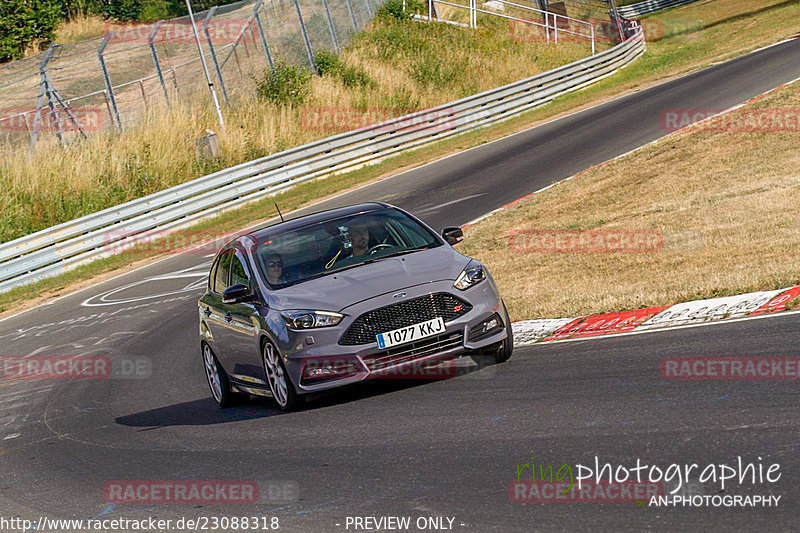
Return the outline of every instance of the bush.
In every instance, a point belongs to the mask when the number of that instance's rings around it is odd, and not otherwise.
[[[316,53],[314,59],[317,70],[320,75],[330,75],[335,74],[340,67],[341,63],[339,57],[335,54],[326,50],[324,50]]]
[[[279,63],[272,69],[266,71],[262,79],[256,81],[256,93],[258,98],[263,99],[282,105],[302,105],[311,92],[311,75],[306,69],[283,63]]]
[[[61,19],[62,7],[58,0],[15,0],[11,1],[0,1],[0,63],[22,57],[26,49],[35,43],[39,43],[39,48],[43,49],[48,46],[53,37],[55,26]]]
[[[405,11],[403,8],[403,0],[388,0],[378,9],[377,16],[384,19],[410,20],[415,13],[420,13],[426,10],[425,4],[419,0],[406,0],[405,5]]]
[[[348,65],[342,61],[340,57],[329,51],[320,51],[315,56],[315,65],[320,75],[324,76],[328,75],[337,77],[345,87],[356,87],[373,88],[377,85],[364,69],[358,66],[354,66]]]

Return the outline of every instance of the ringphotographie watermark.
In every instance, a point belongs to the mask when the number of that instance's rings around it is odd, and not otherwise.
[[[35,380],[84,380],[107,379],[145,379],[151,377],[153,372],[153,359],[147,356],[133,356],[127,355],[111,357],[107,355],[36,355],[34,356],[0,356],[0,381]]]
[[[676,108],[663,110],[660,115],[660,126],[663,132],[672,132],[686,128],[693,130],[744,133],[763,132],[767,133],[790,132],[796,133],[800,132],[800,108],[785,108],[761,107],[757,108],[744,107],[728,111],[718,108]]]
[[[581,230],[523,230],[517,229],[510,232],[508,238],[508,246],[513,253],[640,253],[657,252],[663,249],[664,237],[661,231],[645,229],[638,230],[616,229]]]
[[[100,107],[87,106],[75,107],[70,106],[72,117],[62,109],[58,109],[58,121],[46,106],[42,109],[40,115],[39,131],[52,132],[58,131],[60,123],[61,131],[67,132],[80,131],[87,132],[100,130],[103,126],[104,120],[104,110]],[[36,107],[9,107],[0,109],[0,131],[32,131],[36,128],[35,121]]]
[[[508,486],[509,498],[515,502],[636,502],[638,507],[653,503],[669,505],[670,498],[688,502],[691,506],[697,497],[708,505],[713,503],[706,502],[707,494],[701,494],[703,485],[707,483],[716,486],[713,494],[729,492],[734,488],[765,488],[771,490],[782,476],[779,463],[765,464],[761,456],[755,461],[746,461],[738,455],[734,464],[714,463],[702,465],[696,463],[660,465],[648,464],[636,457],[635,465],[604,463],[595,455],[593,464],[576,464],[573,469],[572,463],[554,464],[539,462],[533,457],[527,462],[516,465],[513,479]],[[751,506],[771,502],[777,505],[780,498],[762,496],[757,499],[757,503],[751,498],[748,503],[739,502],[739,506]]]
[[[660,363],[660,373],[663,378],[669,380],[795,380],[800,379],[800,356],[790,357],[698,357],[663,357]]]

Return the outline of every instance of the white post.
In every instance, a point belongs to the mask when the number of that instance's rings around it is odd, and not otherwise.
[[[199,34],[195,22],[192,9],[190,4],[190,0],[185,0],[194,34],[196,43],[204,72],[212,98],[220,126],[223,131],[225,130],[224,121],[221,112],[220,106],[214,85],[211,79],[200,41]]]
[[[549,44],[550,41],[550,36],[549,19],[549,15],[546,11],[545,14],[545,21],[546,35],[546,39]]]
[[[595,55],[595,33],[593,24],[591,25],[590,26],[591,31],[592,49],[592,55]]]
[[[555,42],[558,43],[558,21],[557,19],[558,15],[554,14],[554,28]]]
[[[432,14],[433,4],[433,0],[428,0],[428,21],[431,22],[432,20]]]

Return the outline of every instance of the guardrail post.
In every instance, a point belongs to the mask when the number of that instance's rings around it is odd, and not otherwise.
[[[103,56],[105,49],[113,35],[113,33],[109,32],[104,37],[98,49],[98,57],[107,93],[113,113],[112,121],[115,121],[118,131],[122,131],[123,129],[118,109],[111,82],[105,62],[104,55]]]
[[[352,4],[352,0],[346,0],[347,7],[352,21],[354,30],[357,32],[358,30],[358,25],[353,8]]]
[[[308,36],[302,15],[298,0],[294,0],[294,3],[300,26],[302,35],[305,45],[307,52],[310,65],[313,72],[317,72],[316,66],[312,49]]]
[[[222,74],[210,34],[208,26],[213,16],[218,8],[218,6],[213,6],[208,12],[203,23],[203,31],[207,41],[212,61],[214,65],[216,74],[225,100],[226,105],[230,106],[230,103]]]
[[[154,43],[154,39],[164,21],[163,19],[154,24],[153,28],[148,38],[148,44],[156,71],[163,93],[165,101],[169,107],[169,97],[164,78]]]
[[[275,68],[272,56],[266,38],[259,14],[259,11],[264,0],[258,0],[254,8],[254,16],[256,23],[260,36],[262,43],[262,45],[265,51],[269,65],[272,70]]]
[[[325,11],[328,24],[331,35],[332,40],[336,53],[339,54],[340,52],[340,48],[336,34],[335,29],[329,8],[327,0],[322,0],[323,6]]]

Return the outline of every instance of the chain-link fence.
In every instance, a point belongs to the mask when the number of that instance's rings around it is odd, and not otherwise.
[[[148,24],[110,25],[105,36],[68,45],[55,45],[45,52],[0,67],[0,142],[15,149],[26,142],[32,146],[47,135],[66,141],[107,129],[123,130],[139,122],[151,106],[172,105],[180,100],[211,99],[197,43],[198,39],[222,107],[232,105],[242,94],[252,94],[255,78],[279,62],[304,66],[313,70],[313,55],[322,50],[338,52],[349,43],[352,35],[366,26],[384,0],[244,0],[194,14],[194,27],[189,16]]]

